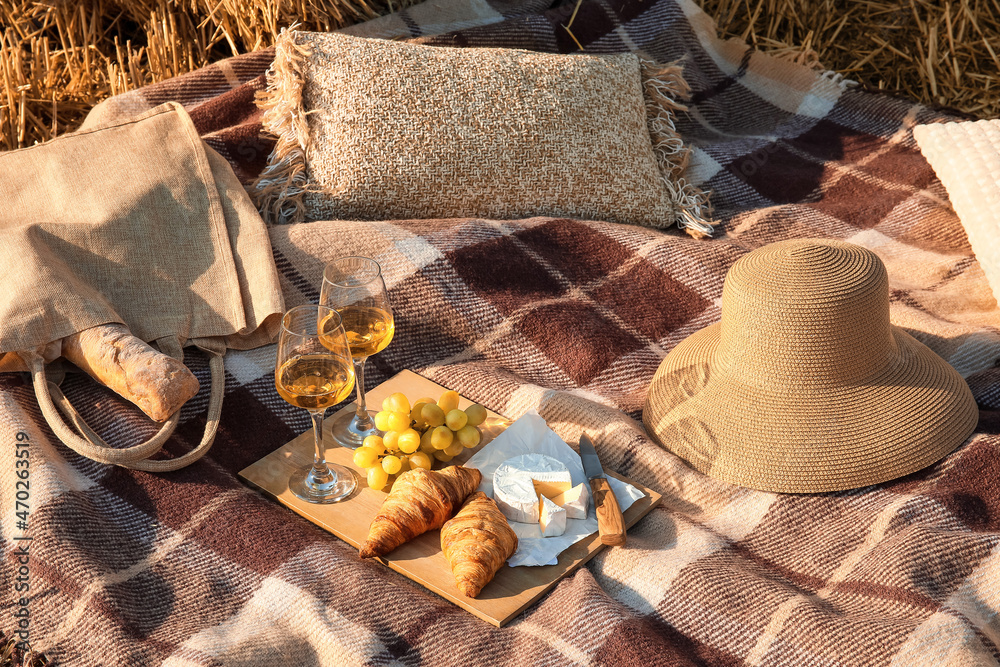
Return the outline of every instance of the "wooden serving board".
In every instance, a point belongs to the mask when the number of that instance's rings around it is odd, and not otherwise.
[[[503,567],[477,598],[467,598],[457,590],[451,570],[440,548],[439,532],[435,529],[395,549],[387,558],[378,559],[389,567],[497,627],[502,626],[553,588],[559,580],[588,561],[604,547],[596,532],[561,553],[556,565],[536,567]],[[359,489],[348,499],[339,503],[324,505],[308,503],[294,496],[288,489],[287,482],[293,471],[311,465],[313,454],[312,432],[308,431],[241,471],[239,475],[246,483],[359,549],[366,538],[369,526],[387,494],[367,488],[364,471],[353,464],[353,451],[336,445],[328,432],[325,436],[328,460],[350,468],[358,473]],[[411,400],[425,396],[436,398],[447,389],[410,371],[404,371],[367,392],[367,403],[374,408],[389,394],[400,390]],[[624,512],[625,526],[630,527],[661,502],[660,494],[624,477],[608,472],[647,494]],[[489,417],[482,427],[483,437],[479,446],[456,457],[451,463],[465,461],[503,431],[510,422],[499,415],[489,411]],[[471,401],[461,397],[460,409],[471,405]],[[341,411],[354,412],[353,403]]]

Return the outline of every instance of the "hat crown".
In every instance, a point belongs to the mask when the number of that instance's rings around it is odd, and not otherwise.
[[[897,349],[889,318],[888,280],[885,266],[875,254],[860,246],[833,240],[797,239],[764,246],[739,259],[727,273],[723,291],[722,319],[717,360],[719,370],[748,385],[777,388],[796,386],[835,386],[859,382],[879,372],[896,357]]]

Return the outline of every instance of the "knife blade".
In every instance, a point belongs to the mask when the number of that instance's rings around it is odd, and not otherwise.
[[[581,434],[579,442],[579,449],[582,463],[592,491],[598,523],[601,542],[606,545],[621,546],[625,545],[625,528],[623,516],[616,497],[610,486],[593,444],[586,434]]]

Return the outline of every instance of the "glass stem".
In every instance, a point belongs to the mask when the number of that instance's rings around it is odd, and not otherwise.
[[[366,431],[374,428],[374,424],[367,410],[365,399],[364,369],[367,356],[355,361],[355,381],[357,393],[357,406],[355,422],[357,428],[361,431]]]
[[[325,410],[309,410],[311,418],[314,436],[315,448],[313,467],[310,474],[314,478],[314,482],[319,483],[329,482],[332,477],[332,473],[325,460],[325,451],[323,447],[323,422]]]

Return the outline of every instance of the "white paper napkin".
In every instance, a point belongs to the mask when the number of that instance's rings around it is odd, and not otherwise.
[[[549,428],[537,412],[529,411],[509,426],[505,431],[466,462],[465,466],[479,469],[484,477],[478,489],[493,498],[493,474],[499,465],[510,458],[529,453],[548,455],[564,463],[570,471],[573,485],[587,482],[579,455]],[[568,519],[565,534],[557,537],[542,537],[539,524],[509,522],[518,537],[518,549],[508,561],[509,566],[536,566],[557,564],[558,554],[599,529],[591,497],[587,519]],[[623,512],[645,495],[642,491],[609,475],[608,480]]]

